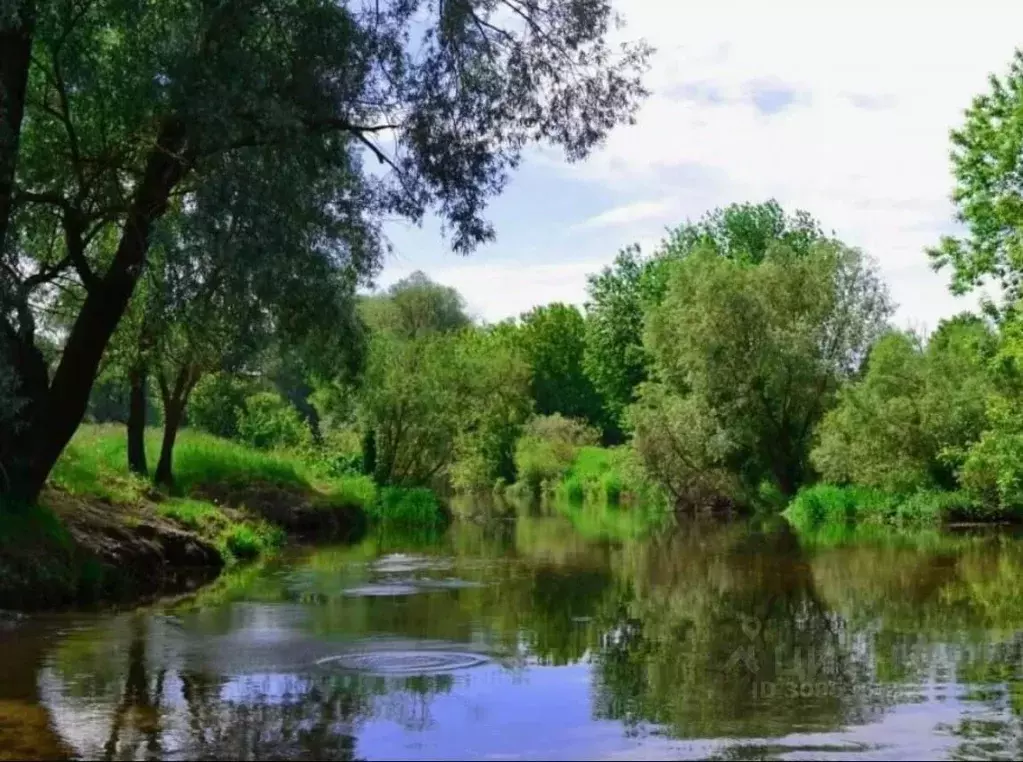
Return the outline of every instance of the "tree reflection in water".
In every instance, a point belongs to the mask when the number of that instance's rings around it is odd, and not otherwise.
[[[651,729],[676,739],[748,739],[737,745],[700,747],[717,756],[776,756],[787,748],[769,740],[809,733],[804,751],[846,750],[834,740],[855,727],[880,728],[900,705],[963,703],[958,721],[924,731],[945,738],[968,757],[1022,750],[1023,546],[1011,539],[940,539],[917,545],[821,544],[777,526],[765,531],[747,524],[689,523],[679,531],[643,540],[584,539],[562,520],[539,516],[493,525],[457,524],[443,537],[403,544],[399,537],[375,537],[358,546],[319,549],[212,588],[188,605],[105,618],[66,634],[43,661],[37,700],[51,709],[57,731],[81,756],[93,758],[354,759],[368,726],[381,722],[395,733],[473,737],[487,749],[486,717],[514,721],[528,710],[500,698],[502,693],[528,698],[529,670],[574,676],[551,668],[578,664],[589,681],[588,699],[592,722],[614,721],[639,740]],[[499,667],[431,674],[343,671],[339,662],[316,663],[345,650],[431,648],[489,656]],[[469,712],[435,711],[441,696],[451,697]],[[557,718],[551,717],[535,733],[558,733]],[[386,596],[388,584],[405,592]]]

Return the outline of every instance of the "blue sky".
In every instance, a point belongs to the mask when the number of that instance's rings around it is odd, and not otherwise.
[[[805,208],[847,242],[876,258],[899,306],[896,323],[930,329],[942,317],[973,306],[977,297],[954,298],[947,292],[947,275],[932,273],[923,250],[953,229],[948,135],[973,97],[986,89],[989,73],[1006,71],[1015,46],[1023,46],[1023,6],[983,1],[969,4],[901,2],[814,3],[777,0],[769,5],[725,0],[713,4],[676,0],[618,0],[616,4],[628,23],[622,37],[644,37],[658,49],[647,82],[654,94],[642,106],[636,125],[619,129],[585,162],[569,165],[554,150],[533,149],[504,194],[490,208],[498,239],[466,258],[453,254],[433,220],[419,228],[393,224],[387,231],[395,249],[377,282],[383,287],[417,269],[463,292],[471,312],[481,319],[498,320],[550,301],[583,302],[586,275],[609,263],[620,248],[637,241],[649,252],[668,227],[733,201],[760,201],[774,197],[788,209]]]

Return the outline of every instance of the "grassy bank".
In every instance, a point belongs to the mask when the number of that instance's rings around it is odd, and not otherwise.
[[[503,491],[501,496],[508,498],[517,510],[528,510],[537,506],[556,511],[568,517],[583,536],[591,537],[626,538],[642,536],[662,525],[672,517],[662,493],[644,477],[630,450],[626,447],[608,448],[593,445],[573,446],[535,440],[524,453],[521,443],[518,455],[519,480]]]
[[[850,527],[884,527],[890,529],[934,529],[960,523],[1017,523],[1021,517],[1018,512],[986,505],[965,492],[955,491],[922,490],[904,495],[893,494],[861,487],[818,484],[800,491],[782,514],[801,532],[816,533],[828,528],[838,532]]]
[[[362,530],[368,522],[440,524],[444,516],[435,497],[427,490],[378,489],[369,477],[356,474],[338,476],[314,453],[260,451],[187,428],[180,433],[174,459],[175,487],[169,493],[155,488],[149,480],[128,473],[125,430],[121,425],[83,425],[59,461],[37,506],[5,506],[0,513],[0,608],[26,608],[84,604],[99,600],[126,600],[195,585],[240,562],[273,556],[288,538],[322,539],[349,536]],[[147,455],[152,465],[159,450],[159,431],[147,431]]]
[[[660,509],[665,503],[662,493],[645,478],[630,449],[626,447],[609,448],[591,445],[574,447],[536,440],[528,449],[521,444],[517,459],[520,479],[505,490],[508,496],[518,499],[550,499],[580,505],[613,506],[641,506]]]

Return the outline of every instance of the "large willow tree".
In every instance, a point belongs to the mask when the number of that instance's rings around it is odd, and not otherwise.
[[[1,0],[0,9],[0,217],[3,365],[16,379],[17,412],[1,425],[0,454],[7,496],[32,501],[82,418],[101,358],[143,272],[156,224],[178,200],[187,205],[193,186],[229,156],[246,149],[266,147],[348,167],[346,192],[359,199],[361,214],[376,221],[388,215],[418,221],[432,208],[444,219],[454,250],[465,253],[494,235],[483,213],[489,198],[500,191],[528,143],[542,141],[563,147],[569,160],[581,158],[616,125],[629,120],[643,91],[638,79],[649,51],[641,44],[612,50],[606,39],[616,21],[608,0],[186,0],[170,3],[150,0]],[[68,288],[84,293],[65,331],[54,337],[45,317]],[[59,343],[59,356],[51,368],[39,348],[41,336]]]

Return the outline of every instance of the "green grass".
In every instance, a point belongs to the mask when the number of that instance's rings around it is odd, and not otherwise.
[[[125,427],[109,425],[98,426],[88,425],[81,427],[56,464],[50,476],[50,483],[61,488],[74,495],[101,498],[123,503],[137,502],[144,496],[149,487],[148,481],[129,474],[127,467]]]
[[[379,490],[378,498],[367,511],[370,518],[374,523],[389,525],[400,525],[425,528],[442,526],[445,521],[445,515],[433,491],[425,488],[384,487]]]
[[[283,545],[285,538],[283,530],[266,522],[257,522],[253,523],[235,523],[228,526],[218,539],[218,544],[232,559],[245,561],[272,554]]]
[[[630,461],[630,452],[625,448],[606,448],[595,446],[582,446],[578,451],[574,460],[561,480],[557,490],[559,498],[570,503],[603,505],[615,507],[622,504],[663,507],[663,499],[654,486],[645,480],[636,465]]]
[[[160,514],[213,541],[227,562],[250,560],[275,554],[285,542],[285,533],[279,528],[265,521],[249,519],[238,520],[230,517],[220,508],[206,501],[187,499],[171,499],[157,504],[157,510]]]
[[[301,453],[258,450],[196,430],[185,428],[179,433],[174,453],[175,495],[186,496],[200,486],[217,485],[240,487],[261,483],[317,493],[317,501],[323,505],[340,504],[365,507],[376,501],[376,490],[371,478],[360,475],[330,476],[326,466],[316,462]],[[120,502],[133,502],[143,497],[151,489],[148,481],[130,474],[127,468],[125,427],[117,424],[82,425],[58,462],[51,476],[51,483],[73,494],[106,498]],[[151,428],[146,433],[147,458],[150,468],[154,470],[159,455],[161,431]]]
[[[919,528],[936,527],[955,522],[988,522],[1010,520],[1016,518],[1012,512],[984,506],[965,492],[955,491],[921,490],[907,495],[896,495],[862,487],[819,484],[800,490],[783,514],[798,530],[806,532],[817,532],[826,527],[835,527],[837,531],[853,526],[871,525],[900,528]]]
[[[126,432],[122,424],[82,425],[60,459],[51,476],[51,484],[76,496],[136,505],[152,499],[159,514],[213,541],[228,562],[272,554],[283,542],[285,536],[279,528],[239,511],[227,512],[217,505],[194,496],[201,487],[240,488],[264,485],[290,489],[307,497],[310,505],[327,510],[340,507],[365,509],[377,505],[377,489],[371,478],[359,475],[332,476],[326,467],[300,453],[258,450],[196,430],[183,429],[179,434],[174,454],[175,494],[161,496],[147,479],[130,474],[127,469]],[[161,431],[152,428],[146,432],[147,459],[152,470],[159,455]]]

